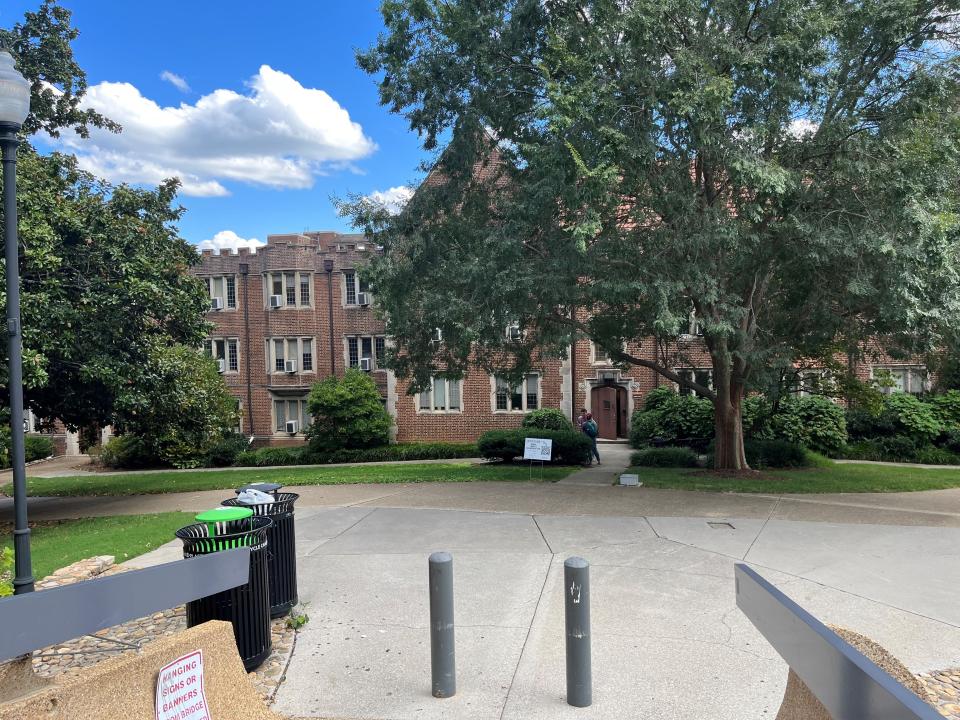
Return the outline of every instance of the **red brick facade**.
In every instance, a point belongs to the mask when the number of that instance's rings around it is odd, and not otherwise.
[[[583,406],[601,420],[602,437],[625,437],[630,417],[650,390],[670,382],[647,367],[619,368],[598,355],[590,341],[580,340],[567,360],[544,360],[532,385],[525,383],[522,394],[501,393],[499,410],[494,378],[475,368],[454,389],[447,384],[429,396],[407,395],[408,384],[379,367],[378,357],[385,347],[384,327],[371,306],[359,304],[361,288],[355,274],[351,289],[349,275],[376,250],[360,235],[314,232],[268,237],[268,245],[253,254],[244,249],[235,254],[203,252],[202,263],[194,272],[210,283],[211,296],[219,298],[219,308],[207,313],[215,327],[208,348],[224,361],[224,380],[241,405],[243,434],[253,435],[258,446],[303,443],[301,404],[313,383],[368,358],[371,373],[395,422],[394,434],[398,441],[432,440],[471,441],[489,429],[518,427],[525,412],[534,406],[560,409],[571,418]],[[669,350],[671,367],[706,370],[711,362],[696,337],[688,335]],[[656,348],[651,340],[626,348],[632,355],[656,360]],[[872,367],[868,363],[857,367],[858,376],[869,379]],[[885,358],[884,366],[916,367],[917,363],[894,363]],[[297,432],[290,432],[284,422],[297,419]],[[279,293],[278,307],[272,308],[270,296]],[[295,360],[297,368],[288,370],[286,361]]]

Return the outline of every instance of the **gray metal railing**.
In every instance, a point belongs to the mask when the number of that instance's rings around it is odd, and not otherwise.
[[[746,565],[736,564],[735,569],[736,604],[827,710],[835,720],[943,720],[942,716],[852,646]]]
[[[250,548],[241,548],[169,563],[141,570],[136,570],[56,588],[0,599],[0,663],[38,649],[86,635],[232,588],[247,582],[250,564]]]

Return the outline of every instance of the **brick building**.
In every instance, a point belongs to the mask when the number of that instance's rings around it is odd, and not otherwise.
[[[566,360],[548,359],[518,387],[511,387],[475,368],[460,381],[435,379],[428,391],[414,395],[407,394],[408,384],[382,367],[387,342],[383,324],[374,314],[372,297],[357,275],[357,268],[376,250],[362,236],[323,232],[269,236],[267,245],[252,253],[244,248],[233,254],[205,251],[195,273],[207,282],[211,300],[209,318],[216,326],[204,348],[220,361],[225,381],[242,409],[241,432],[254,437],[256,445],[300,444],[307,424],[306,397],[314,382],[353,366],[371,373],[395,422],[394,435],[398,441],[431,440],[470,441],[489,429],[517,427],[525,413],[537,408],[558,408],[571,417],[583,406],[598,419],[602,438],[626,437],[632,413],[654,387],[670,383],[649,368],[617,366],[587,339],[578,341]],[[710,363],[693,325],[670,351],[673,368],[710,385]],[[918,363],[898,363],[886,360],[856,368],[860,377],[868,378],[880,368],[890,371],[899,389],[914,393],[926,388],[926,372]],[[626,348],[631,354],[655,360],[653,342]],[[814,383],[818,370],[811,370],[805,380]]]

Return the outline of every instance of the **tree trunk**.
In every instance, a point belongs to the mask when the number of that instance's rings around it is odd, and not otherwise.
[[[730,363],[726,358],[718,358],[714,356],[714,389],[717,397],[714,402],[715,420],[715,442],[714,467],[718,470],[733,470],[738,471],[750,469],[745,456],[742,422],[742,403],[744,392],[742,381],[734,377]]]

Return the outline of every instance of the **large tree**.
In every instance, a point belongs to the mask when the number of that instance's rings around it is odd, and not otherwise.
[[[394,366],[422,384],[431,371],[461,372],[471,361],[519,373],[541,353],[562,354],[574,337],[589,337],[623,363],[644,366],[711,399],[715,405],[716,467],[745,470],[740,405],[746,393],[798,358],[861,352],[871,336],[914,351],[937,341],[936,328],[960,311],[957,265],[960,173],[957,57],[952,44],[960,2],[793,0],[388,0],[381,6],[386,29],[374,46],[358,54],[359,66],[378,77],[381,103],[404,115],[439,161],[403,213],[394,217],[358,199],[343,207],[386,250],[370,272],[396,346]],[[675,373],[668,353],[651,349],[672,347],[694,309],[713,368],[712,388]],[[511,341],[503,328],[519,321],[524,337]],[[432,342],[432,328],[442,329],[442,343]]]
[[[24,355],[25,402],[40,418],[61,420],[71,427],[114,424],[136,428],[148,405],[170,399],[157,378],[167,378],[182,365],[184,373],[194,373],[188,363],[170,364],[170,348],[182,343],[197,349],[208,328],[204,314],[209,302],[202,283],[188,271],[200,259],[196,250],[179,235],[175,224],[183,210],[175,205],[177,181],[167,181],[154,190],[111,185],[81,170],[72,156],[40,153],[30,143],[33,134],[73,132],[85,137],[90,126],[120,131],[117,125],[81,104],[87,81],[70,48],[78,32],[70,25],[70,13],[51,0],[45,0],[36,12],[27,13],[24,20],[0,35],[14,51],[19,69],[32,83],[31,112],[23,128],[18,170],[18,197]],[[8,406],[5,343],[0,348],[0,406]],[[0,289],[0,306],[6,301]]]

